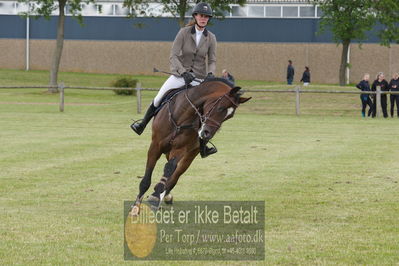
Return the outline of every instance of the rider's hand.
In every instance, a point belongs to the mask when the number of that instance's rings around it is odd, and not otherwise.
[[[183,72],[181,76],[183,77],[186,85],[189,85],[195,78],[195,76],[193,72]]]

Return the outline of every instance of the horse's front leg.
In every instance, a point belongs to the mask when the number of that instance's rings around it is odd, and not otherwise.
[[[179,178],[188,168],[198,153],[198,150],[194,150],[183,155],[185,156],[179,160],[175,159],[178,158],[176,154],[172,155],[172,159],[168,161],[168,162],[165,166],[164,172],[164,176],[162,177],[160,182],[155,186],[155,192],[150,196],[149,201],[153,208],[158,209],[165,195],[165,202],[171,205],[173,198],[170,192],[176,184]]]
[[[175,171],[172,175],[168,180],[166,186],[165,204],[172,204],[173,202],[173,197],[170,193],[172,189],[173,189],[181,175],[186,171],[193,161],[198,154],[198,150],[191,150],[193,151],[187,153],[180,161]]]
[[[139,214],[140,210],[140,205],[143,199],[145,193],[149,188],[151,184],[151,180],[152,174],[156,164],[162,153],[160,151],[154,144],[151,144],[150,148],[147,155],[147,160],[145,173],[143,178],[140,183],[138,196],[136,198],[135,202],[132,207],[131,214],[131,215],[135,216]]]
[[[164,173],[160,181],[154,188],[154,192],[148,199],[149,203],[151,204],[154,209],[158,209],[162,201],[162,200],[166,193],[166,184],[169,178],[172,176],[176,169],[178,162],[177,158],[176,157],[172,157],[165,165],[164,169]]]

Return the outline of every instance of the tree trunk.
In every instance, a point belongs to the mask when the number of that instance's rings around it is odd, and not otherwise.
[[[182,29],[185,25],[185,16],[187,4],[187,0],[180,0],[179,3],[179,24]]]
[[[340,68],[339,73],[339,85],[341,86],[345,86],[346,84],[346,72],[347,66],[348,68],[347,61],[348,51],[350,43],[350,40],[344,40],[342,43],[343,46],[342,51]]]
[[[185,20],[183,16],[183,18],[179,17],[179,20],[178,20],[180,28],[183,28],[185,25]]]
[[[64,39],[64,34],[65,14],[65,10],[66,0],[59,0],[59,15],[58,19],[57,32],[56,47],[55,47],[53,55],[51,68],[50,73],[50,86],[57,86],[58,82],[58,72],[62,54]],[[50,87],[49,92],[58,92],[58,88],[51,88]]]

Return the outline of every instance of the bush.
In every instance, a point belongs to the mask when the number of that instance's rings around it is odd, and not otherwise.
[[[132,78],[126,77],[122,77],[113,82],[112,85],[113,87],[122,88],[135,88],[138,81],[138,80]],[[136,95],[136,90],[117,89],[113,89],[114,93],[118,95]]]

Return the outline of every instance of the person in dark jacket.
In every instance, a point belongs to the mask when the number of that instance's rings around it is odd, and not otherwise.
[[[370,117],[372,110],[372,102],[369,96],[369,94],[361,94],[360,97],[362,104],[362,117],[365,117],[365,113],[367,105],[369,105],[368,117],[369,115]],[[370,87],[369,82],[370,75],[366,73],[363,78],[363,80],[359,82],[359,83],[355,86],[362,91],[370,91]]]
[[[225,69],[223,69],[222,72],[222,78],[224,78],[226,80],[233,86],[235,85],[235,80],[233,76]]]
[[[287,83],[288,85],[292,85],[293,80],[294,78],[295,72],[294,68],[292,64],[292,60],[288,60],[288,64],[289,62],[287,69]]]
[[[399,118],[399,94],[392,94],[390,95],[391,109],[391,117],[393,117],[394,113],[394,107],[396,101],[397,114]],[[389,89],[393,92],[399,92],[399,73],[395,73],[393,76],[393,78],[390,82],[389,85]]]
[[[309,85],[310,81],[310,71],[309,67],[305,66],[305,71],[303,72],[302,79],[299,81],[303,82],[304,87],[305,86]]]
[[[385,79],[384,75],[381,71],[377,76],[377,78],[373,83],[371,89],[372,91],[376,91],[378,86],[380,87],[381,91],[389,91],[389,85],[387,81]],[[383,113],[384,117],[386,118],[388,117],[387,108],[387,95],[385,94],[381,94],[381,106]],[[376,100],[376,96],[374,93],[372,96],[373,99],[372,114],[373,119],[376,115],[376,107],[377,103]]]

